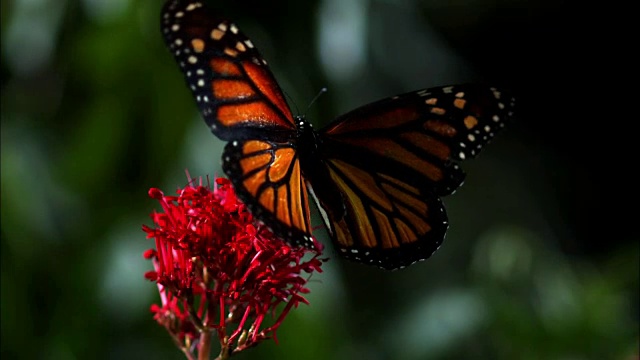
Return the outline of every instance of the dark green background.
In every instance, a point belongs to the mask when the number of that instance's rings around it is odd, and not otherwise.
[[[468,173],[466,185],[445,200],[452,225],[443,246],[431,259],[402,271],[386,272],[333,258],[311,283],[310,306],[302,306],[291,314],[279,332],[280,344],[266,343],[238,358],[251,359],[630,359],[638,355],[638,261],[637,198],[631,169],[630,122],[620,88],[619,45],[610,41],[617,33],[602,11],[555,1],[478,0],[456,1],[327,0],[323,1],[216,1],[217,5],[247,33],[269,61],[296,114],[306,114],[317,127],[359,105],[402,92],[451,83],[485,81],[513,89],[518,99],[517,120],[476,159],[463,164]],[[152,319],[148,306],[159,299],[154,285],[142,278],[151,265],[140,254],[152,245],[140,228],[157,205],[146,196],[150,186],[170,192],[186,183],[185,168],[193,176],[220,175],[220,151],[224,144],[211,135],[197,113],[195,104],[160,36],[159,12],[163,2],[147,0],[15,0],[2,2],[1,314],[3,359],[182,359],[167,335]],[[330,90],[307,110],[310,101],[324,85]],[[327,244],[324,230],[316,231],[318,238]]]

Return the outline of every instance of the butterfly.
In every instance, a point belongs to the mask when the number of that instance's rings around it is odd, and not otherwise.
[[[161,28],[166,45],[179,65],[192,92],[201,115],[214,135],[227,142],[222,157],[224,171],[233,184],[238,196],[256,217],[276,234],[295,246],[313,247],[309,194],[313,197],[337,252],[348,259],[386,269],[401,268],[430,257],[441,245],[448,227],[448,219],[441,198],[454,192],[463,182],[465,175],[458,163],[477,154],[513,115],[514,99],[505,92],[492,87],[471,84],[439,87],[405,93],[365,105],[340,116],[327,126],[317,131],[302,117],[293,115],[276,80],[253,43],[233,22],[218,16],[199,1],[170,0],[162,9]]]

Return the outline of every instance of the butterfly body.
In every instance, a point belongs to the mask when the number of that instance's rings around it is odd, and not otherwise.
[[[326,228],[340,254],[348,259],[389,269],[401,268],[429,257],[442,243],[449,224],[440,196],[452,194],[463,182],[465,175],[457,163],[468,158],[475,157],[512,115],[513,97],[493,87],[471,84],[432,88],[402,94],[368,104],[340,116],[327,126],[317,131],[304,118],[293,116],[275,79],[254,45],[232,22],[218,17],[200,2],[171,0],[163,8],[162,26],[165,42],[180,66],[205,121],[216,136],[228,142],[223,154],[223,169],[241,198],[254,215],[280,236],[297,246],[312,247],[309,194],[315,197]]]

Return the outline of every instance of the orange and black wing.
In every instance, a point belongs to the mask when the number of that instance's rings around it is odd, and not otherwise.
[[[282,143],[258,140],[234,141],[227,144],[223,156],[223,168],[225,172],[234,183],[235,190],[241,199],[247,199],[245,202],[254,216],[262,221],[277,235],[287,240],[293,244],[313,248],[313,242],[311,238],[311,231],[308,196],[299,157],[293,145],[288,142]]]
[[[378,101],[343,115],[321,132],[322,143],[321,154],[331,179],[340,193],[345,206],[342,213],[323,206],[323,200],[318,198],[320,207],[324,208],[325,223],[338,249],[345,257],[361,262],[374,264],[387,269],[399,268],[429,257],[441,245],[448,226],[447,215],[439,197],[453,193],[463,183],[464,175],[457,162],[476,155],[512,116],[513,98],[497,89],[476,85],[459,85],[417,91]],[[311,183],[314,188],[323,184]]]
[[[250,209],[254,215],[282,237],[297,245],[312,246],[307,194],[298,156],[295,149],[296,125],[281,90],[263,58],[249,38],[244,35],[235,24],[217,16],[199,1],[187,0],[172,0],[165,4],[162,14],[162,30],[166,44],[180,66],[202,114],[214,134],[223,140],[230,141],[223,155],[223,169],[233,184],[238,195]]]
[[[291,138],[295,130],[295,124],[290,110],[279,87],[266,63],[252,42],[232,23],[227,20],[216,17],[211,10],[198,1],[174,0],[166,3],[163,9],[161,23],[165,42],[180,67],[193,94],[202,115],[214,134],[223,140],[262,138]]]

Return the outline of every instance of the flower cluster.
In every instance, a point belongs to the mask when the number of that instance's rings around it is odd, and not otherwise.
[[[155,227],[142,226],[148,237],[155,239],[155,249],[148,250],[143,256],[153,261],[154,270],[147,273],[146,278],[157,283],[162,303],[151,307],[155,320],[165,327],[176,343],[189,359],[209,359],[212,337],[216,334],[221,346],[219,359],[225,359],[268,338],[276,338],[276,331],[291,309],[301,303],[309,304],[302,294],[310,292],[305,286],[311,273],[321,272],[320,245],[315,250],[293,247],[257,223],[244,205],[238,200],[229,181],[218,177],[214,189],[201,185],[191,185],[179,190],[177,196],[169,196],[154,188],[149,191],[149,195],[160,202],[163,211],[151,215]]]

